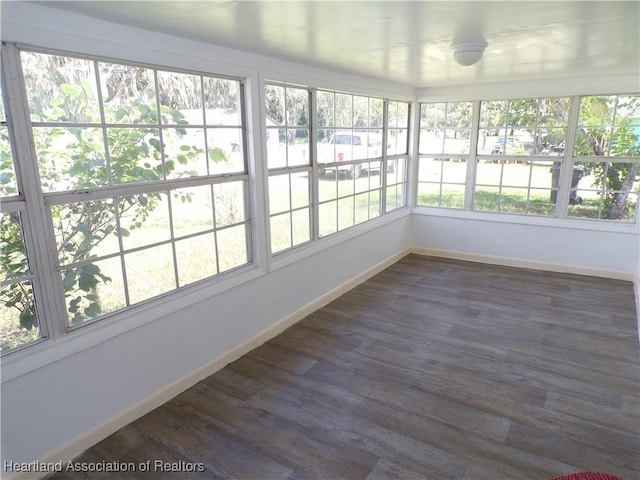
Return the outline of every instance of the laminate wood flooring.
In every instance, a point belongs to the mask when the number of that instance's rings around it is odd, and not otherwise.
[[[109,478],[232,479],[381,479],[542,480],[577,471],[602,471],[631,480],[640,478],[640,374],[637,321],[631,282],[497,266],[415,255],[409,255],[261,346],[88,450],[75,462],[131,462],[136,465],[152,460],[151,472],[132,471],[117,474],[59,473],[54,479]],[[204,471],[175,473],[152,470],[156,459],[174,465],[201,464]]]

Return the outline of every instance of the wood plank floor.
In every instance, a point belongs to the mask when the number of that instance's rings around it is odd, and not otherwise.
[[[541,480],[577,471],[603,471],[631,480],[640,478],[640,372],[637,323],[633,287],[630,282],[504,267],[414,255],[409,255],[255,350],[85,452],[76,462],[141,462],[153,461],[202,463],[204,472],[181,473],[132,471],[118,474],[59,473],[54,479],[106,478],[385,479]]]

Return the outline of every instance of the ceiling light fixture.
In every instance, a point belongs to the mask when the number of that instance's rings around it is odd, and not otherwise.
[[[488,44],[485,42],[478,42],[476,43],[461,43],[452,45],[453,57],[457,63],[463,66],[469,66],[478,62],[481,58]]]

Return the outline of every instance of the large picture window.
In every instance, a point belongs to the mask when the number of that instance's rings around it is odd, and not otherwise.
[[[474,203],[474,210],[547,216],[555,216],[561,166],[563,162],[571,99],[566,97],[555,98],[525,99],[481,102],[480,111]]]
[[[56,270],[50,277],[57,279],[52,288],[63,300],[66,330],[251,262],[247,172],[242,104],[243,83],[236,79],[23,50],[19,54],[27,108],[25,116],[31,123],[32,148],[20,147],[24,165],[32,164],[37,175],[30,180],[42,194],[13,203],[3,201],[3,241],[15,250],[3,265],[3,305],[12,307],[11,319],[23,328],[15,338],[37,329],[37,303],[30,299],[32,279],[20,227],[23,206],[44,201],[43,220],[50,232],[49,258],[55,258],[55,266],[43,262],[43,267]],[[3,196],[17,189],[13,172],[7,169],[9,152],[3,111],[2,126],[2,180]],[[3,329],[10,317],[3,311]]]
[[[569,206],[569,216],[627,222],[634,222],[640,189],[640,96],[615,96],[590,96],[581,98],[573,160],[576,180],[572,186],[571,195],[576,201]]]

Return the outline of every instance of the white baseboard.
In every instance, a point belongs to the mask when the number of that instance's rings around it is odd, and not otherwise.
[[[540,270],[563,273],[567,273],[616,279],[630,281],[634,281],[636,277],[635,272],[586,267],[567,264],[530,260],[519,258],[505,257],[473,253],[439,249],[434,249],[418,247],[410,247],[410,253],[455,259],[475,262]]]
[[[128,409],[45,456],[37,462],[44,464],[60,462],[64,464],[72,460],[84,451],[130,423],[163,404],[176,396],[277,335],[315,311],[329,303],[399,260],[409,253],[409,249],[404,249],[349,280],[338,286],[247,340],[204,365],[198,369],[177,380],[134,405]],[[19,479],[33,479],[33,473],[17,473],[4,478]]]

